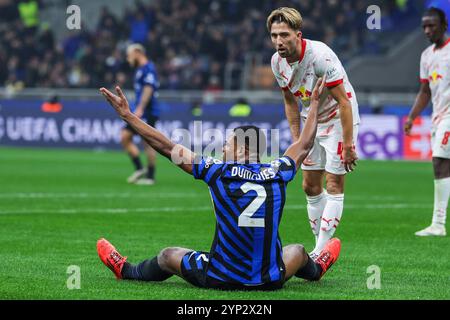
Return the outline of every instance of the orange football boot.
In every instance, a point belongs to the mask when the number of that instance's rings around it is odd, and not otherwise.
[[[319,279],[323,277],[323,276],[337,260],[339,256],[341,248],[341,241],[337,238],[331,238],[326,244],[324,248],[320,253],[319,255],[315,260],[315,262],[319,264],[322,268],[322,272]]]
[[[115,248],[110,242],[103,238],[97,241],[97,251],[99,256],[101,260],[115,275],[117,279],[122,279],[122,275],[121,273],[123,266],[127,259],[127,257],[123,257]]]

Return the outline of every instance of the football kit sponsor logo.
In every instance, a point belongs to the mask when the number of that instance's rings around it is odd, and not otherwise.
[[[307,90],[305,90],[307,89],[303,86],[299,88],[299,89],[295,94],[295,96],[299,97],[302,101],[309,101],[311,96],[311,92]]]
[[[439,80],[443,79],[443,76],[440,74],[439,74],[436,70],[432,72],[431,76],[429,76],[429,80],[434,84],[438,82]]]

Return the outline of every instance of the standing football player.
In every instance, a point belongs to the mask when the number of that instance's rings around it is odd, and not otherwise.
[[[432,160],[434,172],[434,208],[431,226],[415,233],[418,236],[446,236],[445,228],[447,207],[450,193],[450,148],[449,143],[450,131],[450,38],[446,33],[448,26],[448,21],[443,11],[437,8],[429,8],[422,17],[422,26],[425,34],[432,44],[421,54],[420,69],[420,78],[421,86],[415,102],[405,123],[404,128],[406,134],[410,135],[414,119],[424,110],[431,100],[433,105],[431,138],[432,152]]]
[[[159,116],[159,110],[157,98],[159,85],[154,64],[147,58],[144,47],[139,44],[132,44],[127,49],[127,61],[133,68],[137,68],[134,79],[135,101],[131,108],[136,116],[145,120],[149,125],[154,126]],[[140,159],[140,152],[138,147],[133,141],[133,137],[138,133],[128,124],[121,130],[121,142],[125,150],[130,157],[135,168],[134,173],[128,177],[127,182],[142,185],[154,185],[156,151],[143,140],[144,150],[148,160],[148,167],[144,168]]]
[[[326,89],[319,105],[319,125],[312,150],[301,166],[303,173],[303,188],[306,194],[308,215],[312,230],[316,240],[316,246],[310,255],[315,256],[321,251],[326,243],[333,235],[340,221],[343,212],[344,196],[344,180],[346,172],[352,171],[356,164],[357,156],[355,150],[359,121],[358,105],[353,88],[340,61],[334,52],[324,43],[303,38],[301,30],[302,26],[302,16],[296,9],[283,7],[272,11],[267,20],[267,27],[276,51],[271,60],[272,70],[279,85],[282,89],[286,115],[294,142],[298,139],[300,132],[300,122],[304,123],[310,108],[310,95],[319,77],[324,77]],[[323,181],[325,175],[326,181],[326,193],[323,189]],[[303,107],[300,115],[299,101]]]

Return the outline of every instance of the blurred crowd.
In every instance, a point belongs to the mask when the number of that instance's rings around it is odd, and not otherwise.
[[[367,42],[366,32],[367,6],[378,1],[354,0],[251,0],[239,1],[197,0],[193,1],[171,0],[136,1],[120,16],[113,15],[107,7],[102,8],[95,31],[82,26],[81,30],[67,32],[67,36],[58,42],[50,27],[39,18],[39,11],[45,9],[41,0],[0,0],[0,86],[49,87],[63,87],[74,88],[97,87],[116,83],[131,88],[133,70],[128,66],[125,57],[125,47],[132,42],[139,42],[145,46],[151,59],[156,63],[162,89],[196,89],[221,90],[224,85],[225,66],[232,64],[242,66],[250,54],[258,56],[262,62],[268,64],[274,51],[266,28],[266,18],[272,9],[282,6],[293,6],[300,11],[304,19],[303,35],[307,38],[324,41],[337,52],[344,62],[356,55],[368,51],[376,53],[377,48]],[[393,20],[409,13],[408,0],[383,1],[383,23],[388,29]]]

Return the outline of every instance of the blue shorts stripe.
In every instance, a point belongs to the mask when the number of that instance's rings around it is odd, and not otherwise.
[[[189,262],[189,258],[191,253],[188,254],[190,255],[186,254],[183,258],[182,261],[184,266],[186,270],[191,270],[191,267]]]
[[[194,256],[196,262],[197,268],[197,269],[201,270],[203,269],[202,260],[200,257],[200,254],[198,253],[197,252]]]

